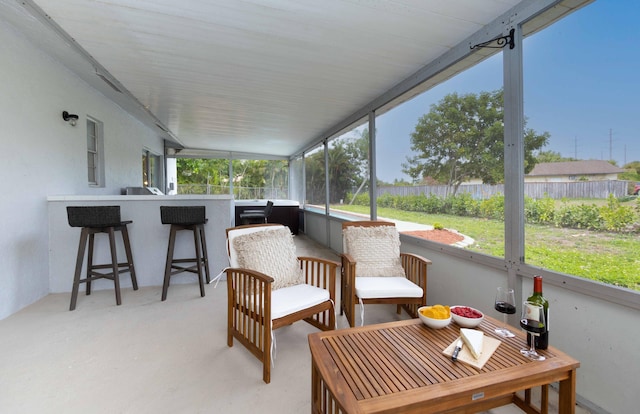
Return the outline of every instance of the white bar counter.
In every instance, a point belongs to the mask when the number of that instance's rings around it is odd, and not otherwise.
[[[225,229],[234,225],[234,208],[233,197],[226,195],[177,195],[173,196],[151,195],[107,195],[103,196],[51,196],[47,197],[48,207],[49,239],[49,277],[51,293],[71,292],[81,229],[68,226],[66,206],[87,206],[118,205],[121,209],[121,219],[133,221],[128,227],[133,259],[139,286],[158,286],[158,295],[159,301],[163,281],[170,226],[162,224],[160,218],[160,206],[206,206],[206,215],[208,219],[205,230],[210,265],[211,277],[215,277],[228,264]],[[194,249],[193,234],[187,231],[176,234],[175,258],[195,257]],[[106,234],[97,234],[95,240],[95,263],[110,263],[108,238]],[[186,283],[194,283],[194,295],[200,296],[197,284],[197,275],[189,272],[184,272],[172,277],[171,284]],[[118,232],[115,236],[119,262],[126,261],[122,238]],[[102,279],[92,282],[92,289],[113,289],[113,281]],[[126,290],[132,288],[131,279],[128,273],[120,275],[121,287]],[[81,306],[86,287],[82,283],[77,305]],[[83,278],[86,271],[86,257],[83,266]],[[171,299],[171,287],[167,297]]]

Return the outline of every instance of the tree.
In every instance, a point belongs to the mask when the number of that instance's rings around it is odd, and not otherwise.
[[[403,163],[403,172],[410,176],[416,184],[425,177],[431,177],[452,187],[454,195],[462,182],[472,179],[479,179],[488,184],[495,184],[504,180],[504,157],[503,90],[491,92],[481,92],[477,95],[473,94],[459,95],[455,93],[447,95],[436,105],[432,105],[429,112],[420,118],[411,137],[411,149],[418,154],[412,157],[407,157],[407,163]],[[533,130],[525,128],[525,173],[530,171],[536,163],[534,152],[547,144],[550,133],[537,134]]]
[[[535,157],[536,159],[536,163],[545,163],[560,162],[573,161],[577,161],[577,159],[570,157],[564,157],[558,152],[553,151],[549,150],[550,151],[539,151]]]
[[[328,150],[329,185],[329,203],[335,203],[345,199],[348,193],[362,189],[368,181],[368,131],[366,127],[359,136],[337,138],[330,142]],[[313,204],[323,204],[325,199],[324,151],[316,151],[305,158],[305,171],[307,200]]]
[[[635,170],[636,173],[640,175],[640,161],[633,161],[624,165],[623,169],[631,169]]]
[[[234,160],[232,162],[234,186],[238,188],[238,196],[250,198],[278,198],[282,195],[287,193],[288,179],[288,164],[286,160]],[[189,184],[206,185],[210,186],[219,193],[229,193],[229,159],[201,159],[177,158],[178,184],[182,185]],[[265,188],[270,190],[265,193]]]
[[[224,179],[228,177],[228,160],[220,159],[202,159],[178,158],[176,161],[177,166],[178,180],[178,184],[201,184],[222,185]]]

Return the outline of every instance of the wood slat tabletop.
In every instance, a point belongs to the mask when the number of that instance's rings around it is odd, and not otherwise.
[[[336,405],[335,412],[358,413],[405,412],[441,412],[469,405],[495,406],[513,402],[500,397],[517,398],[514,392],[561,380],[561,403],[567,405],[575,405],[575,371],[579,365],[578,361],[552,347],[540,352],[547,358],[544,362],[531,361],[520,354],[519,350],[526,345],[524,332],[517,332],[514,338],[500,338],[493,331],[499,322],[487,316],[478,329],[488,336],[500,339],[502,343],[481,369],[477,369],[460,361],[454,362],[442,352],[459,336],[459,328],[454,322],[445,328],[436,330],[426,327],[418,319],[310,334],[309,339],[313,362],[313,412],[334,412],[329,406]]]

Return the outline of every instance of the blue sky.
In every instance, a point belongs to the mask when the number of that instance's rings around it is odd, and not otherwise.
[[[619,166],[632,161],[640,161],[640,24],[640,3],[633,0],[599,0],[524,40],[524,89],[526,126],[540,133],[546,131],[551,134],[548,146],[543,149],[561,153],[564,157],[576,157],[580,159],[614,159]],[[400,166],[409,154],[410,138],[418,119],[447,94],[455,91],[460,94],[498,90],[502,85],[502,55],[498,54],[477,66],[377,118],[378,158],[378,178],[388,182],[405,177]]]

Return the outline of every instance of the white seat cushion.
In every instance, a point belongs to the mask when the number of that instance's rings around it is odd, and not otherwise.
[[[322,303],[330,299],[329,291],[321,288],[306,284],[300,284],[272,291],[271,302],[272,300],[271,313],[271,318],[274,319],[280,318],[296,312]]]
[[[423,292],[422,288],[410,281],[404,277],[356,277],[355,282],[355,287],[356,295],[362,299],[370,299],[392,297],[407,297],[414,298],[423,296]]]

